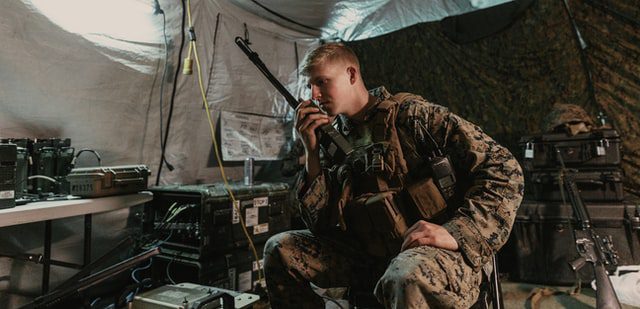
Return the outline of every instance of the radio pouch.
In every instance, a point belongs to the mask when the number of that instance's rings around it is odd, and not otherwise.
[[[396,191],[388,191],[384,192],[364,194],[352,200],[351,205],[347,208],[349,211],[349,216],[358,216],[362,219],[367,218],[370,220],[352,220],[353,224],[350,225],[356,236],[362,240],[367,251],[371,255],[383,257],[398,254],[403,240],[403,235],[407,229],[407,224],[395,201]]]

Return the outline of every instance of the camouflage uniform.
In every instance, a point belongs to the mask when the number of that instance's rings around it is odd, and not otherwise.
[[[333,172],[335,166],[326,169],[310,184],[305,184],[303,174],[298,186],[301,214],[310,230],[285,232],[272,237],[265,246],[265,274],[272,308],[323,308],[323,301],[310,289],[309,282],[321,287],[348,286],[375,289],[376,298],[388,308],[468,307],[476,302],[482,277],[482,267],[488,263],[491,257],[507,240],[523,193],[524,183],[521,168],[511,153],[488,136],[478,127],[451,113],[444,107],[429,103],[416,95],[396,104],[395,126],[406,163],[406,173],[426,177],[421,158],[422,149],[416,138],[425,132],[416,131],[416,120],[426,130],[451,158],[457,179],[455,195],[447,201],[446,218],[428,220],[443,226],[457,240],[459,251],[452,251],[425,246],[394,252],[386,256],[375,256],[367,253],[365,243],[376,240],[354,234],[350,227],[354,220],[367,220],[367,218],[345,217],[338,205],[344,189]],[[340,115],[335,124],[356,148],[370,142],[370,121],[377,111],[373,108],[368,110],[364,123],[356,123]],[[371,91],[378,99],[378,103],[392,99],[391,95],[382,87]],[[407,225],[412,226],[421,217],[407,215]],[[347,230],[338,228],[344,219]],[[352,179],[356,184],[363,179]]]

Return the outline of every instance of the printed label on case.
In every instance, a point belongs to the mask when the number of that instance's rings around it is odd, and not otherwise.
[[[238,210],[240,207],[240,201],[237,200],[233,202],[232,209],[232,224],[238,224],[240,221]]]
[[[268,206],[268,197],[258,197],[260,198],[255,198],[253,199],[253,203],[254,207],[259,207]]]
[[[15,196],[15,191],[13,190],[7,190],[5,191],[0,191],[0,199],[13,199]]]
[[[255,261],[253,261],[253,271],[258,271],[258,263]],[[264,267],[264,260],[262,259],[258,262],[260,262],[260,269],[263,269]]]
[[[263,233],[265,233],[269,231],[269,227],[268,223],[263,223],[254,226],[253,235],[257,235]]]
[[[251,272],[252,271],[245,271],[247,272],[243,272],[238,275],[238,290],[239,292],[243,292],[251,290],[252,279]]]
[[[246,212],[245,221],[246,226],[249,227],[258,225],[258,221],[259,209],[254,207],[250,207],[252,208],[246,208]]]

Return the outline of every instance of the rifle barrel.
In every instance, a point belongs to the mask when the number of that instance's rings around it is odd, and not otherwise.
[[[257,53],[252,50],[248,45],[248,42],[240,37],[236,37],[235,42],[239,47],[256,66],[259,70],[284,97],[290,106],[294,109],[298,106],[299,103],[293,96],[279,81],[268,69],[262,61]]]

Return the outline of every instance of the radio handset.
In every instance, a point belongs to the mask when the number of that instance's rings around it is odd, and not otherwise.
[[[441,148],[425,126],[417,120],[415,120],[415,127],[416,131],[420,127],[422,131],[428,137],[425,141],[424,135],[416,132],[416,136],[420,136],[421,138],[422,147],[426,147],[427,141],[430,145],[428,148],[432,149],[431,155],[428,156],[428,164],[430,168],[434,182],[438,188],[445,200],[449,200],[454,195],[456,182],[455,171],[448,155],[444,154]]]
[[[331,124],[326,124],[319,128],[318,129],[318,140],[321,147],[327,155],[330,158],[336,163],[340,163],[344,161],[345,157],[353,151],[353,148],[347,140]],[[289,105],[294,109],[299,105],[299,101],[294,98],[291,94],[273,75],[267,68],[265,64],[261,60],[257,53],[250,49],[247,41],[240,37],[236,37],[235,42],[260,71],[284,97]],[[325,111],[320,106],[319,102],[313,102],[319,107],[321,111]]]

